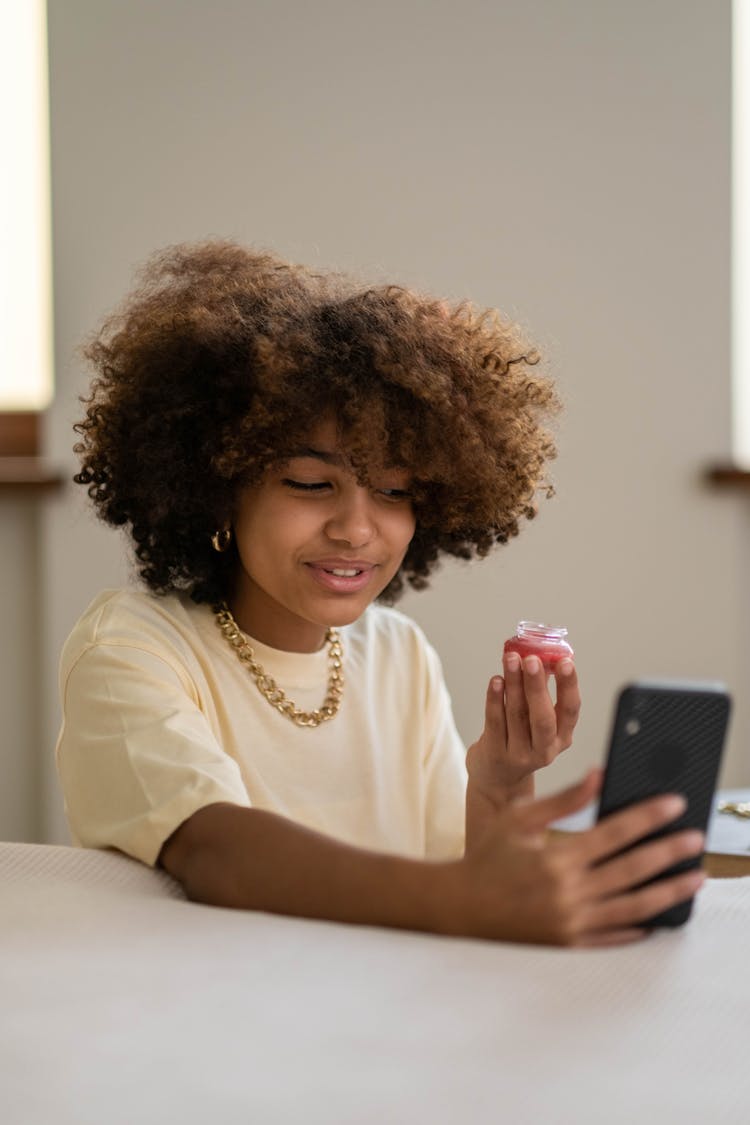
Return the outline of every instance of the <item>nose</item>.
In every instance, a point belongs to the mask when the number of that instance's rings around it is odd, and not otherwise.
[[[335,506],[327,521],[325,530],[330,539],[346,543],[351,548],[361,548],[368,544],[376,535],[376,526],[372,497],[366,488],[357,485],[343,491],[337,496]]]

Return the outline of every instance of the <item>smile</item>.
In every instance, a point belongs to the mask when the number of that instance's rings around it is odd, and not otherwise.
[[[347,594],[356,593],[363,589],[369,584],[376,569],[372,564],[359,563],[346,566],[342,565],[335,565],[327,560],[321,562],[307,563],[306,567],[318,585],[333,593]]]

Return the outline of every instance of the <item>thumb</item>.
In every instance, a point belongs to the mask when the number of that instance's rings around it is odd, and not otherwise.
[[[525,802],[519,801],[513,806],[512,814],[515,827],[522,832],[532,834],[542,831],[555,821],[579,811],[585,807],[595,798],[601,787],[603,771],[599,768],[590,770],[580,782],[553,795]]]

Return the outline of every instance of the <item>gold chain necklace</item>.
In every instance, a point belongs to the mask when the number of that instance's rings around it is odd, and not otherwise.
[[[326,697],[319,709],[308,712],[300,710],[256,660],[254,651],[237,624],[225,602],[213,607],[217,625],[228,642],[235,650],[240,661],[246,665],[260,692],[269,703],[299,727],[316,727],[335,716],[340,707],[344,684],[343,669],[343,652],[338,632],[333,628],[328,628],[326,632],[330,670]]]

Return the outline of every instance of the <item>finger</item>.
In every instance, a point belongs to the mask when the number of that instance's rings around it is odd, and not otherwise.
[[[490,736],[493,744],[501,749],[505,748],[507,744],[507,737],[505,703],[505,683],[501,675],[491,677],[487,688],[485,704],[485,733]]]
[[[608,816],[593,827],[575,837],[575,846],[588,862],[598,862],[621,851],[678,818],[686,809],[686,799],[679,794],[669,794],[650,799]]]
[[[530,747],[531,739],[528,710],[521,659],[517,653],[509,652],[503,657],[505,685],[505,707],[508,741],[519,747]]]
[[[567,748],[571,745],[574,731],[580,712],[581,702],[576,668],[572,660],[564,659],[558,663],[555,671],[556,689],[556,699],[555,710],[557,726],[557,735],[563,747]]]
[[[551,796],[525,801],[517,801],[511,808],[508,814],[514,827],[523,832],[533,833],[541,831],[557,820],[570,815],[586,807],[595,797],[601,787],[603,772],[599,769],[592,769],[579,783]],[[564,840],[559,846],[567,844]]]
[[[599,900],[638,886],[667,870],[675,864],[701,854],[704,846],[704,834],[698,831],[691,830],[675,833],[636,847],[622,855],[601,864],[590,872],[586,882],[586,891],[594,899]]]
[[[559,748],[556,712],[547,685],[547,679],[541,660],[535,656],[530,656],[523,661],[523,683],[528,715],[528,721],[532,747],[537,753],[541,753],[544,763],[552,759]]]
[[[693,870],[689,872],[655,882],[626,894],[620,895],[589,907],[582,920],[582,932],[592,932],[636,927],[656,915],[692,898],[700,889],[705,881],[705,871]]]

